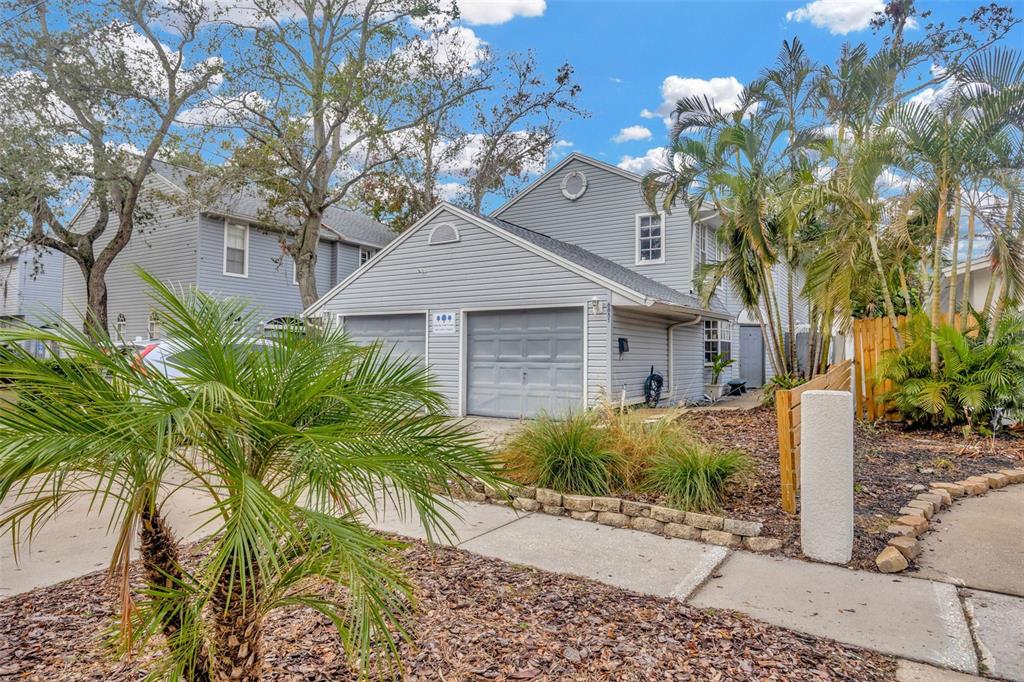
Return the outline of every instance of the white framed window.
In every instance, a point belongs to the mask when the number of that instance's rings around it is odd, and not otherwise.
[[[292,269],[292,284],[298,286],[297,271],[297,266],[295,262],[294,258],[291,259]]]
[[[364,247],[360,247],[359,258],[359,263],[360,267],[364,265],[372,258],[375,253],[375,250],[368,248]]]
[[[152,340],[160,339],[160,317],[158,311],[152,311],[149,316],[147,323],[148,338]]]
[[[452,223],[442,223],[432,229],[428,239],[430,245],[442,244],[456,242],[460,241],[460,236],[457,228]]]
[[[249,226],[225,221],[224,234],[224,251],[223,274],[235,277],[248,277],[249,236]]]
[[[115,332],[118,338],[123,342],[126,338],[127,324],[126,317],[123,313],[119,313],[116,318],[115,328]]]
[[[636,265],[663,263],[665,254],[664,245],[664,216],[660,214],[637,214],[635,227],[636,235]]]
[[[701,224],[696,226],[696,245],[695,249],[696,257],[696,261],[698,265],[704,265],[715,262],[717,258],[717,249],[714,241],[715,235],[712,229],[705,225]]]
[[[704,334],[704,365],[709,366],[713,364],[716,356],[725,352],[727,359],[731,357],[731,345],[732,337],[731,322],[722,320],[705,320],[703,324]]]

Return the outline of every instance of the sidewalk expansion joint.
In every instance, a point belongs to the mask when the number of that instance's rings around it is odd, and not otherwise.
[[[724,563],[731,553],[725,547],[711,546],[698,563],[673,589],[670,593],[670,597],[684,603],[711,578],[714,574]]]

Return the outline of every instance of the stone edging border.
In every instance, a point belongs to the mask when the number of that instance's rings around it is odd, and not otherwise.
[[[556,516],[566,515],[577,520],[595,522],[619,528],[626,528],[676,538],[698,541],[733,548],[742,547],[755,552],[772,552],[781,549],[783,543],[780,539],[761,536],[762,526],[760,522],[738,520],[719,516],[682,511],[671,508],[612,497],[595,497],[560,493],[550,489],[526,486],[512,487],[507,492],[486,488],[483,484],[474,481],[471,489],[462,491],[468,500],[512,507],[525,512],[541,512]]]
[[[900,517],[885,530],[892,536],[888,541],[887,546],[875,559],[876,565],[882,573],[895,573],[905,570],[921,550],[918,538],[930,528],[930,521],[941,509],[950,507],[955,499],[965,496],[983,495],[991,489],[1000,488],[1010,484],[1024,483],[1024,466],[970,477],[959,482],[930,482],[928,491],[918,495],[899,510]]]

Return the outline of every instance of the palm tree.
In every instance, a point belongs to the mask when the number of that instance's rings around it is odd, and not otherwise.
[[[260,679],[262,622],[270,609],[301,604],[325,614],[335,625],[347,652],[362,669],[395,664],[403,616],[411,606],[411,589],[389,556],[396,544],[372,533],[362,517],[392,503],[404,511],[416,510],[431,535],[448,533],[446,494],[462,481],[477,477],[498,486],[493,465],[464,426],[444,415],[444,403],[419,360],[394,357],[379,347],[357,348],[339,330],[313,327],[289,331],[256,346],[246,336],[255,321],[241,301],[221,302],[195,290],[180,295],[146,276],[168,335],[179,350],[168,360],[185,376],[174,380],[152,371],[139,371],[106,340],[96,346],[47,335],[46,340],[62,344],[70,358],[51,363],[34,359],[11,342],[45,335],[28,329],[2,333],[0,357],[19,394],[0,409],[0,495],[34,484],[29,500],[1,521],[17,543],[20,522],[29,521],[28,536],[77,496],[94,495],[112,505],[124,543],[138,519],[158,510],[172,473],[211,498],[209,532],[194,567],[180,562],[174,542],[151,551],[169,554],[138,600],[123,592],[124,613],[134,627],[124,646],[136,650],[158,631],[168,635],[168,652],[157,672],[174,678],[254,681]],[[135,466],[150,473],[129,478],[127,471]],[[137,481],[147,480],[150,487],[140,492]]]

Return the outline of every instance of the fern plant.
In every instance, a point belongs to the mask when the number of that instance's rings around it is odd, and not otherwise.
[[[1019,415],[1024,409],[1024,317],[1018,314],[1005,316],[998,324],[991,344],[976,326],[961,332],[956,325],[943,323],[933,328],[925,314],[917,314],[909,320],[904,331],[905,349],[884,355],[878,367],[878,378],[892,382],[893,388],[880,395],[879,400],[894,407],[910,420],[935,426],[961,424],[974,428],[994,422],[998,417]],[[932,374],[930,364],[930,345],[934,341],[939,349],[940,361],[938,371]]]

